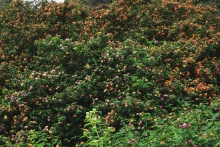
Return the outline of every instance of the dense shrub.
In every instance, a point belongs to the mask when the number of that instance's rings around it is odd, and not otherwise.
[[[195,1],[181,1],[153,0],[149,1],[139,0],[120,0],[94,6],[86,1],[78,2],[67,1],[62,4],[43,1],[34,6],[30,3],[12,2],[9,7],[0,11],[0,59],[1,63],[0,72],[0,96],[1,102],[0,119],[0,145],[31,146],[88,146],[205,146],[218,146],[220,138],[219,108],[220,54],[219,50],[220,34],[219,10],[215,7]]]

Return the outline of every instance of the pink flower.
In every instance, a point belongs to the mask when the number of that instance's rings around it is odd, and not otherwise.
[[[128,125],[130,126],[134,126],[133,125],[130,121]]]
[[[132,140],[128,141],[128,144],[132,144],[130,143],[135,142],[137,141],[134,139],[130,139]]]
[[[29,90],[32,90],[33,88],[33,86],[31,86],[30,85]]]
[[[188,126],[188,124],[184,123],[182,126],[183,128],[187,128]]]
[[[25,97],[27,96],[27,93],[25,93],[21,94]]]
[[[189,144],[193,141],[190,139],[188,140],[187,140],[186,144]]]
[[[192,141],[193,140],[188,140],[187,143],[191,143]]]
[[[141,120],[138,124],[138,125],[142,125],[142,121]]]

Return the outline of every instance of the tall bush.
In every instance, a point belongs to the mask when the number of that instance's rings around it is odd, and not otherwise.
[[[161,0],[157,1],[131,0],[121,0],[96,6],[86,5],[77,1],[60,4],[55,3],[41,2],[33,7],[30,3],[22,3],[18,1],[11,3],[9,7],[0,12],[0,56],[1,65],[0,70],[1,107],[0,114],[0,131],[1,145],[31,146],[36,144],[44,146],[84,146],[88,145],[95,146],[181,146],[218,146],[219,121],[219,49],[220,35],[219,10],[209,5],[202,5],[196,1],[173,1]]]

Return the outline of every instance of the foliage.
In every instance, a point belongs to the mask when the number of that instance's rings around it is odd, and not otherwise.
[[[80,144],[84,146],[97,146],[101,147],[106,146],[111,143],[109,137],[110,139],[110,133],[114,131],[114,128],[110,127],[108,127],[102,126],[101,120],[96,109],[91,110],[93,111],[86,112],[86,117],[85,121],[86,123],[84,127],[85,127],[84,131],[83,136],[89,139],[86,143],[82,142]],[[85,128],[89,127],[89,130]],[[105,128],[104,130],[102,129]]]
[[[33,5],[28,2],[24,3],[17,1],[12,2],[8,7],[0,11],[0,101],[1,106],[0,113],[0,142],[0,146],[33,146],[37,144],[41,146],[150,146],[219,146],[219,136],[220,86],[220,53],[219,49],[220,35],[220,24],[219,9],[211,4],[200,1],[138,0],[116,0],[98,5],[82,1],[67,1],[62,4],[51,2],[43,1]]]
[[[6,6],[7,7],[10,3],[12,0],[0,0],[1,5],[0,8],[0,12],[3,8],[4,10]]]

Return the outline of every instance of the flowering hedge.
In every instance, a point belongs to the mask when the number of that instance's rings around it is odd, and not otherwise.
[[[96,6],[89,5],[78,2],[66,2],[61,4],[42,2],[33,7],[30,3],[14,2],[8,7],[0,12],[1,29],[0,38],[0,59],[1,63],[0,72],[0,96],[1,102],[0,119],[0,145],[33,146],[125,146],[219,146],[220,124],[219,120],[220,102],[219,92],[220,71],[220,54],[219,50],[220,34],[220,23],[219,10],[215,7],[195,1],[181,1],[153,0],[149,1],[139,0],[119,0]]]

